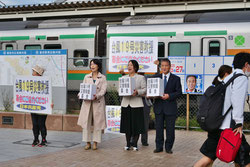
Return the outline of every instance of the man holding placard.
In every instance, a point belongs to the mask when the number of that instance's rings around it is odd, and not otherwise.
[[[155,99],[154,108],[156,123],[156,148],[153,153],[163,152],[164,138],[164,122],[166,122],[166,132],[165,149],[166,153],[172,154],[172,148],[174,143],[175,137],[175,123],[177,112],[177,105],[176,100],[182,93],[182,89],[180,79],[181,78],[171,73],[170,72],[171,64],[170,59],[166,58],[161,60],[161,73],[163,74],[157,74],[151,77],[160,78],[163,80],[164,92],[162,96],[158,98]]]

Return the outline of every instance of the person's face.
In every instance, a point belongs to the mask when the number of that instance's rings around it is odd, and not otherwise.
[[[250,72],[250,64],[246,63],[245,65],[247,73],[248,72]]]
[[[170,66],[169,62],[163,61],[161,63],[161,69],[162,73],[166,74],[170,72],[171,64]]]
[[[135,70],[133,65],[132,62],[129,62],[128,65],[128,71],[131,75],[131,73],[135,73]]]
[[[32,76],[40,76],[36,71],[32,70]]]
[[[98,65],[96,64],[92,61],[90,65],[90,68],[92,72],[97,72],[98,70]]]
[[[188,89],[189,90],[193,91],[194,90],[196,85],[196,81],[194,77],[188,77],[187,81],[187,85]]]

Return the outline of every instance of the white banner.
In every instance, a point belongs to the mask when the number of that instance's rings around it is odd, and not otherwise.
[[[120,127],[121,111],[121,106],[106,106],[106,121],[107,127],[105,131],[107,133],[120,133]]]
[[[28,112],[31,113],[48,114],[52,114],[52,107],[51,109],[52,99],[51,81],[48,77],[34,76],[26,77],[28,76],[18,76],[15,78],[14,85],[14,111]]]
[[[157,72],[157,67],[154,63],[155,59],[156,61],[158,57],[158,38],[152,37],[112,37],[110,38],[109,59],[109,71],[112,72],[119,72],[121,68],[127,71],[127,67],[129,60],[137,60],[140,66],[139,72]]]

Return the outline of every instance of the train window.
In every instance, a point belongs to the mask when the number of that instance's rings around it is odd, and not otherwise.
[[[158,57],[165,57],[165,43],[163,42],[158,42]]]
[[[190,56],[191,54],[191,43],[189,42],[170,42],[169,45],[168,55],[171,56]]]
[[[13,45],[12,44],[8,44],[8,46],[7,44],[5,50],[13,50]]]
[[[25,45],[24,48],[26,50],[36,50],[39,49],[37,50],[41,49],[41,45]]]
[[[61,49],[62,48],[61,44],[45,44],[44,47],[44,49]]]
[[[89,54],[87,50],[75,50],[74,53],[74,58],[80,58],[78,59],[74,59],[73,64],[77,67],[83,66],[87,67],[88,65],[88,59],[81,59],[85,57],[88,58],[89,55],[87,54]]]
[[[219,56],[220,54],[220,42],[218,41],[210,41],[209,44],[209,56]]]

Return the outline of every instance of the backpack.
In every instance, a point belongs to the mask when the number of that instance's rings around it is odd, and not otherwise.
[[[225,95],[226,89],[229,84],[233,82],[234,79],[238,77],[244,75],[242,74],[234,74],[227,83],[223,84],[224,83],[221,83],[215,86],[213,85],[207,88],[205,92],[202,96],[200,102],[199,108],[197,116],[197,121],[202,129],[209,132],[212,132],[219,129],[225,117],[229,112],[232,107],[231,105],[224,115],[222,115],[223,111]]]
[[[217,159],[218,157],[221,161],[229,163],[230,162],[234,161],[235,158],[239,150],[240,146],[241,146],[242,138],[240,138],[240,134],[235,135],[231,128],[230,128],[222,131],[217,147],[216,153]]]

